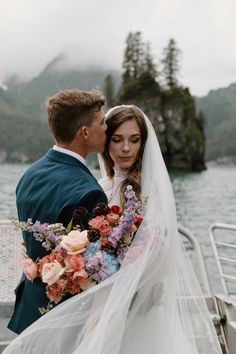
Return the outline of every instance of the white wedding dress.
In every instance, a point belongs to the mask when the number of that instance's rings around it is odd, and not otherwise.
[[[148,118],[144,115],[148,130],[148,136],[143,156],[141,177],[142,183],[141,187],[142,195],[147,201],[144,213],[144,218],[128,251],[119,271],[109,278],[84,292],[69,299],[56,307],[29,327],[8,346],[4,353],[19,354],[33,353],[42,354],[148,354],[216,354],[222,353],[213,324],[210,318],[204,297],[189,260],[184,253],[177,227],[175,204],[172,188],[155,133],[151,123]],[[119,187],[124,175],[117,170],[113,180],[109,179],[101,162],[102,183],[111,204],[119,204]]]
[[[142,313],[136,315],[135,323],[133,324],[131,329],[132,333],[129,333],[129,337],[124,341],[121,352],[123,354],[129,354],[133,353],[137,354],[150,353],[165,353],[165,349],[160,347],[160,343],[156,339],[156,334],[161,333],[165,336],[165,326],[168,326],[168,319],[165,315],[165,311],[161,302],[161,298],[157,297],[151,305],[150,309],[144,317]],[[118,168],[114,168],[114,174],[113,178],[105,177],[99,180],[100,184],[107,196],[109,206],[116,205],[121,205],[120,190],[121,185],[127,175],[125,171]],[[181,354],[189,354],[196,353],[193,346],[184,333],[183,328],[180,322],[175,324],[173,338],[168,350],[168,353],[177,353],[179,348],[181,348]],[[139,341],[144,335],[145,337],[145,341]],[[146,345],[147,341],[149,345],[147,349]],[[139,342],[138,346],[134,345]]]

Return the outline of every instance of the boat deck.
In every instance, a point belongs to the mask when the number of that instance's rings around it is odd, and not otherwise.
[[[20,266],[21,258],[21,234],[19,231],[19,237],[16,237],[16,232],[14,226],[10,224],[6,221],[5,225],[1,223],[1,229],[0,252],[0,303],[4,303],[14,302],[15,297],[14,290],[16,286],[20,279],[22,271]]]
[[[18,236],[14,227],[9,221],[3,222],[1,220],[0,259],[0,354],[10,342],[16,335],[6,328],[9,321],[13,311],[14,307],[15,297],[14,290],[20,279],[22,271],[20,263],[21,261],[21,232]]]

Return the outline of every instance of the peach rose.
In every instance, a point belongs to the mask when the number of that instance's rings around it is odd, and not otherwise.
[[[86,279],[81,279],[80,282],[80,288],[84,291],[90,288],[95,285],[97,284],[90,279],[88,278]]]
[[[73,276],[74,280],[76,278],[80,279],[84,279],[88,278],[88,273],[83,269],[82,269],[79,271],[74,272]]]
[[[65,269],[66,268],[63,268],[59,262],[55,261],[52,263],[45,263],[42,268],[42,274],[41,274],[43,282],[49,284],[47,285],[51,285],[57,282],[62,274],[64,273]]]
[[[133,233],[137,231],[137,228],[135,224],[132,224],[129,230],[130,233]]]
[[[23,270],[24,274],[25,272],[26,277],[29,281],[33,282],[33,281],[38,275],[38,271],[36,263],[30,258],[25,258],[27,259],[23,259],[21,263]]]
[[[85,230],[81,232],[78,230],[72,230],[68,235],[64,236],[61,242],[60,241],[60,246],[67,250],[67,254],[70,255],[82,253],[85,251],[86,247],[86,246],[89,242],[87,235],[87,230]]]

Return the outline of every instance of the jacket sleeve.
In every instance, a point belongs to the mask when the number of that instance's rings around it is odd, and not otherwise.
[[[107,205],[107,198],[105,194],[102,190],[92,190],[94,191],[90,191],[83,195],[78,204],[77,203],[77,207],[80,206],[81,206],[85,207],[88,211],[91,216],[92,211],[97,205],[99,203],[106,203]]]
[[[74,210],[79,207],[84,207],[88,210],[89,214],[89,218],[92,217],[92,211],[96,206],[99,203],[106,203],[107,205],[107,199],[106,194],[101,190],[103,189],[93,189],[83,194],[78,201],[76,201],[72,204],[68,205],[65,207],[63,209],[60,213],[59,219],[58,222],[60,222],[64,224],[64,226],[67,226],[71,219],[73,214]]]

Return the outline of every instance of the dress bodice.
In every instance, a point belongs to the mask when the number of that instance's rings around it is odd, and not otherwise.
[[[127,172],[123,170],[115,168],[114,169],[114,176],[112,177],[105,177],[99,180],[99,183],[107,196],[109,206],[110,205],[121,205],[121,203],[120,188],[122,183],[126,177],[127,176]]]

